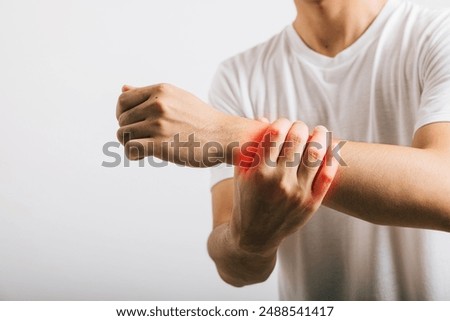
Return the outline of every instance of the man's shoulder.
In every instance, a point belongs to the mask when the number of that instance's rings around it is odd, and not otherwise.
[[[273,62],[278,57],[283,57],[286,53],[286,46],[284,45],[287,40],[287,32],[288,26],[280,32],[276,34],[267,40],[235,55],[225,60],[220,64],[220,68],[224,68],[230,71],[234,71],[240,73],[244,72],[248,74],[253,72],[257,68],[264,67]]]
[[[431,66],[436,57],[440,57],[447,56],[450,52],[450,8],[442,9],[431,8],[405,0],[400,8],[396,20],[396,28],[399,32],[391,35],[392,41],[404,44],[403,48],[406,48],[405,54],[410,55],[419,61],[423,73],[427,70],[426,66]]]
[[[417,36],[421,34],[427,34],[428,36],[440,31],[442,32],[446,32],[450,30],[450,8],[444,8],[438,9],[429,7],[409,1],[404,1],[401,8],[400,13],[402,17],[402,22],[404,23],[405,27],[415,32]]]

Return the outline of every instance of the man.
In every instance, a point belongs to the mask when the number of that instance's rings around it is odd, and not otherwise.
[[[230,284],[240,286],[265,281],[278,261],[280,298],[300,300],[395,300],[450,299],[450,233],[450,179],[450,14],[428,10],[401,0],[296,0],[298,15],[293,24],[268,41],[224,62],[219,68],[210,93],[211,108],[190,94],[167,84],[140,88],[124,87],[118,103],[119,136],[129,157],[135,159],[153,155],[178,163],[200,158],[207,167],[206,155],[199,150],[193,155],[160,147],[180,132],[183,138],[194,132],[200,147],[213,141],[227,147],[233,142],[243,143],[272,135],[275,148],[261,150],[261,145],[256,145],[256,154],[263,160],[248,171],[236,165],[236,171],[224,164],[212,170],[212,186],[214,227],[208,242],[208,249],[221,277]],[[326,153],[324,147],[327,128],[346,143],[335,146],[345,163],[336,170],[336,161],[329,166],[308,166],[308,160],[324,160]],[[228,163],[238,164],[231,149],[216,153]],[[286,166],[299,153],[303,155],[299,166]],[[266,116],[273,124],[253,120]],[[307,125],[314,128],[309,137]]]

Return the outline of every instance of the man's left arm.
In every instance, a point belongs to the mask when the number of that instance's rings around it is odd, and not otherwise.
[[[423,228],[441,230],[450,232],[450,123],[441,122],[427,125],[417,130],[411,147],[353,142],[347,142],[340,151],[341,156],[348,166],[341,166],[331,189],[324,202],[326,206],[373,223],[385,225]]]
[[[450,232],[450,81],[450,31],[448,18],[444,17],[443,23],[437,29],[430,31],[430,36],[420,42],[421,54],[417,57],[419,66],[417,70],[420,80],[420,104],[416,111],[415,133],[411,147],[348,142],[342,149],[341,153],[348,166],[340,168],[334,192],[327,197],[325,204],[330,207],[373,223],[387,225],[424,228],[442,230]]]

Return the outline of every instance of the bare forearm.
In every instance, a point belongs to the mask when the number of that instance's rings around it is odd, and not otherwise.
[[[376,224],[409,227],[423,228],[450,231],[450,202],[447,197],[450,193],[450,166],[449,157],[431,150],[409,147],[367,143],[347,142],[340,151],[341,156],[348,166],[341,166],[331,189],[324,201],[324,205],[337,210]],[[259,122],[247,119],[239,122],[236,118],[233,123],[236,128],[232,138],[239,141],[241,146],[245,141],[254,139],[264,125]]]
[[[234,286],[243,286],[263,282],[269,277],[274,268],[276,260],[276,253],[265,255],[253,254],[243,251],[237,247],[230,234],[229,224],[222,224],[214,229],[208,240],[208,252],[215,263],[220,276],[226,282]]]
[[[447,198],[450,193],[450,186],[449,163],[446,158],[433,151],[409,147],[365,143],[347,142],[341,150],[341,155],[347,166],[340,167],[338,174],[331,192],[327,195],[324,204],[329,207],[373,223],[385,225],[424,228],[450,231],[450,203]]]

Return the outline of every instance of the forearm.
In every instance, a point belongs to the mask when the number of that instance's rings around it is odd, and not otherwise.
[[[341,166],[331,189],[324,201],[324,205],[348,214],[376,224],[433,229],[450,231],[450,202],[447,197],[450,193],[450,168],[448,160],[436,152],[417,148],[389,145],[347,142],[342,149],[340,153],[347,166]]]
[[[366,143],[346,142],[339,154],[348,166],[341,166],[331,188],[324,201],[324,205],[353,216],[376,224],[409,227],[423,228],[450,231],[450,202],[447,197],[450,193],[450,163],[447,157],[430,150],[409,147]],[[234,132],[228,132],[228,138],[239,141],[241,147],[245,141],[256,140],[260,132],[266,128],[264,124],[260,122],[241,118],[242,120],[233,119]],[[227,163],[231,163],[231,157],[227,157]],[[238,157],[234,157],[235,165]]]
[[[246,252],[239,248],[233,239],[230,232],[229,224],[225,223],[215,228],[210,235],[208,242],[208,250],[209,254],[215,263],[220,276],[225,282],[238,287],[263,282],[269,277],[274,268],[276,261],[276,252],[262,255]]]
[[[262,136],[268,127],[268,124],[260,121],[242,117],[228,115],[221,113],[216,129],[211,138],[222,146],[224,154],[220,155],[223,162],[232,165],[237,165],[240,163],[242,150],[246,147],[246,143],[253,142],[259,142],[262,138]]]

